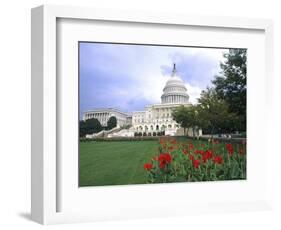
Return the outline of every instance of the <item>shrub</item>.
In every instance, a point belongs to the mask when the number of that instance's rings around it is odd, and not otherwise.
[[[99,121],[95,118],[92,118],[85,121],[80,121],[79,124],[79,136],[81,137],[85,137],[86,134],[91,134],[100,132],[102,129],[102,127]]]
[[[109,130],[116,127],[117,125],[117,120],[115,116],[111,116],[107,122],[107,129]]]

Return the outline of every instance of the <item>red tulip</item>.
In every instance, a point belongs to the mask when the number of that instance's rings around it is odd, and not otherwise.
[[[145,163],[144,165],[144,169],[147,170],[151,170],[153,167],[154,166],[150,163]]]
[[[223,162],[223,160],[221,156],[214,156],[213,158],[213,162],[217,164],[222,164]]]
[[[204,154],[204,150],[195,150],[195,154],[198,154],[203,155]]]
[[[212,158],[213,156],[213,154],[211,150],[207,150],[203,155],[202,159],[204,163],[208,160]]]
[[[226,146],[227,152],[228,150],[229,155],[233,155],[234,151],[233,145],[231,143],[227,143]]]
[[[166,164],[169,164],[171,162],[172,158],[172,156],[168,153],[164,153],[160,154],[158,158],[159,166],[160,168],[164,168]]]
[[[193,167],[197,169],[199,167],[200,163],[200,161],[198,160],[193,160]]]

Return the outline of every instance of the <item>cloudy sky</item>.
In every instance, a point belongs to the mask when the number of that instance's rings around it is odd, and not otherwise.
[[[196,103],[201,91],[211,84],[211,81],[220,70],[219,65],[223,58],[223,53],[228,51],[223,49],[180,47],[156,46],[91,43],[80,43],[80,117],[84,111],[96,108],[115,107],[127,112],[138,110],[143,110],[144,106],[155,103],[160,103],[164,85],[169,78],[173,67],[173,63],[176,63],[178,75],[182,78],[185,84],[192,103]]]

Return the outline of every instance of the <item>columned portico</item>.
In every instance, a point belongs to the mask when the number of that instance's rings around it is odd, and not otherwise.
[[[100,122],[102,126],[107,126],[107,123],[110,117],[116,117],[117,121],[117,126],[121,126],[129,124],[131,124],[131,115],[127,113],[125,113],[119,110],[112,108],[107,108],[103,109],[99,109],[88,111],[83,114],[83,120],[91,119],[92,118],[96,118]]]

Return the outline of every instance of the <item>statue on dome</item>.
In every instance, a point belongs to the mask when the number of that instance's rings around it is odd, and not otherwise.
[[[172,76],[176,75],[176,64],[174,62],[173,65]]]

